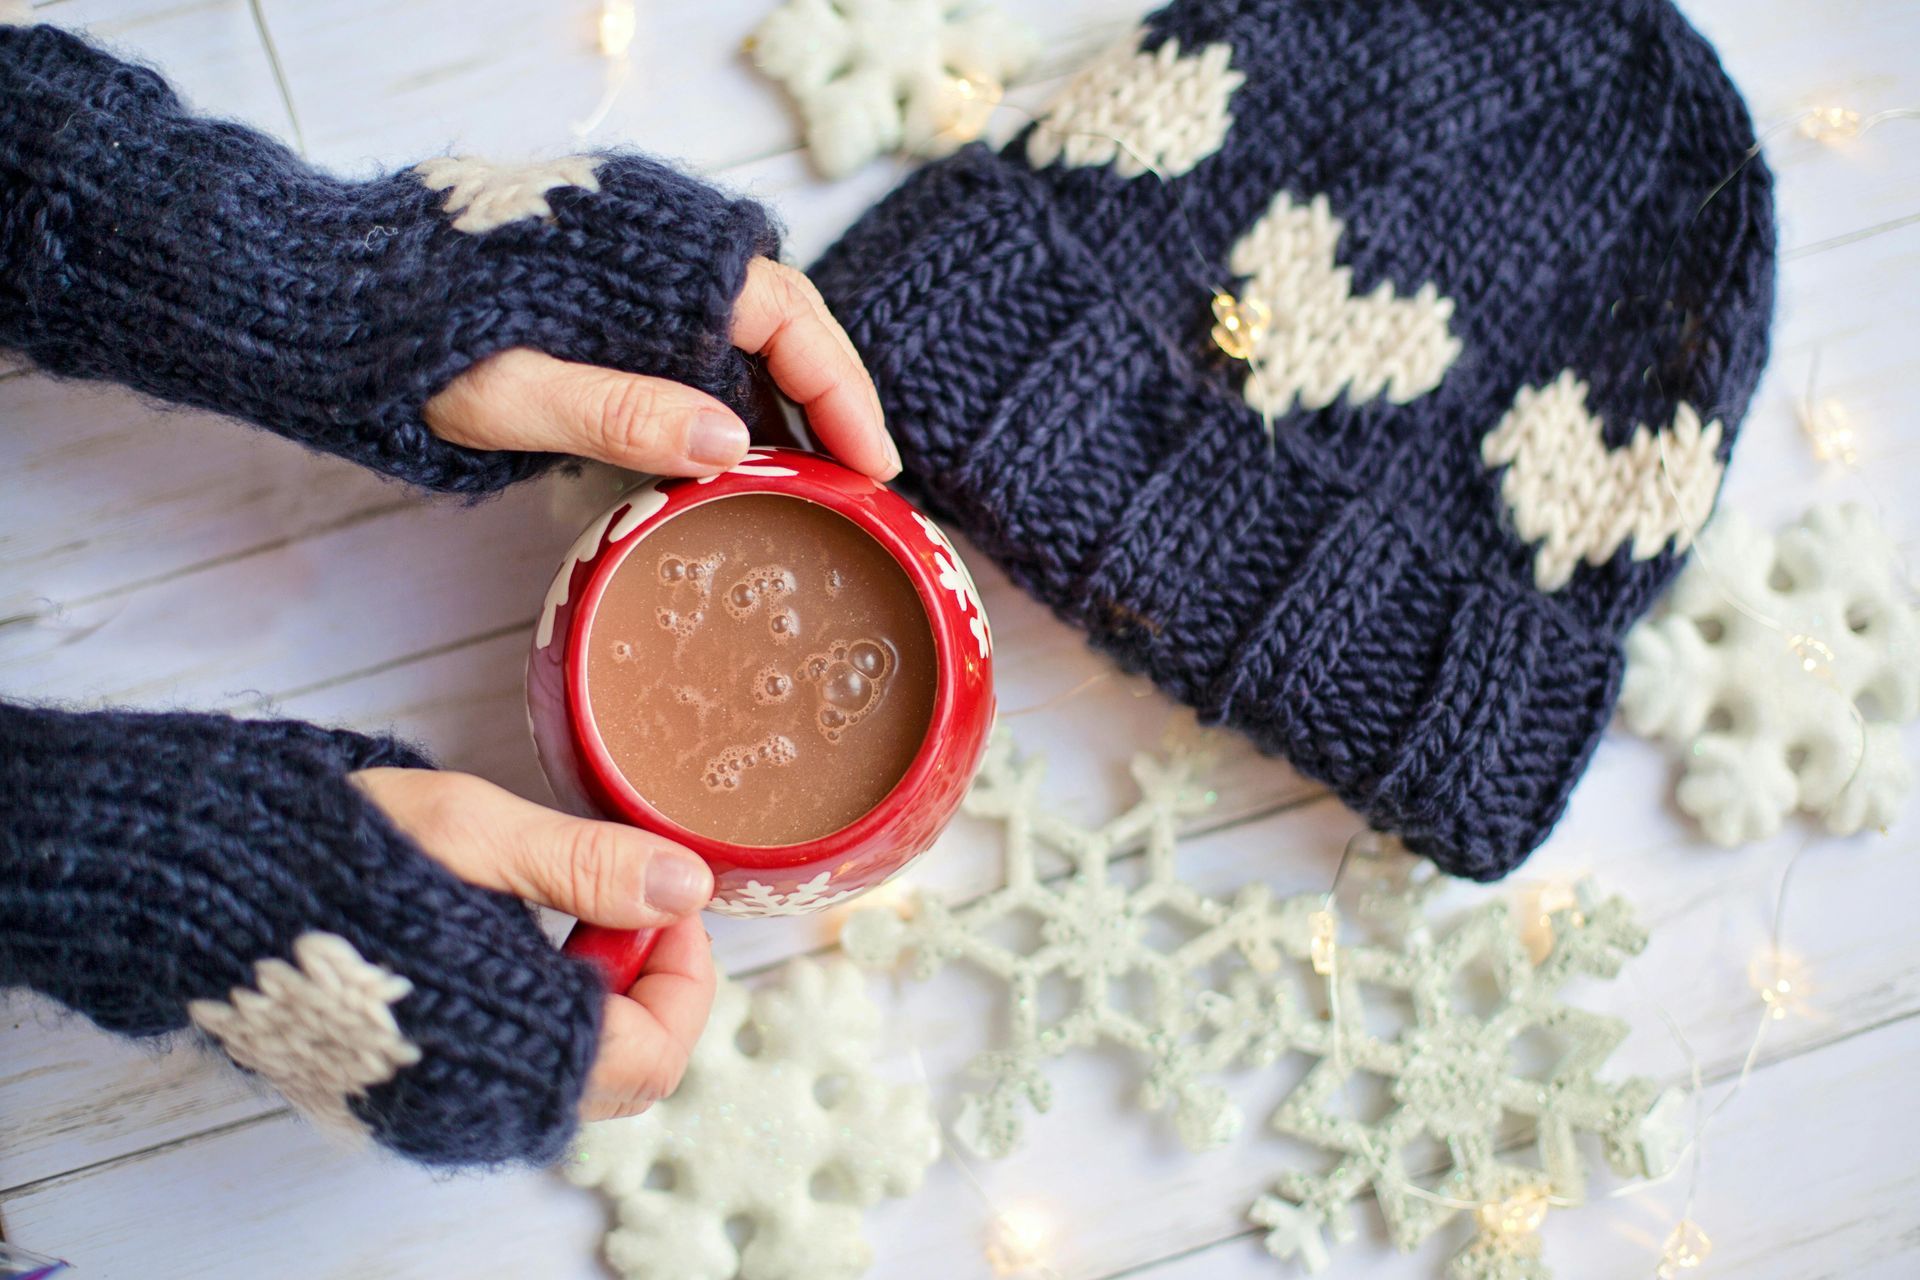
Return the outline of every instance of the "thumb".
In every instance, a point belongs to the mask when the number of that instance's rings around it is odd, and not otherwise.
[[[708,475],[737,464],[751,445],[748,430],[737,414],[713,396],[678,382],[563,361],[529,349],[506,350],[470,368],[425,406],[426,421],[435,434],[451,442],[475,448],[551,452],[580,456],[659,475]]]
[[[665,838],[622,824],[575,818],[525,800],[472,775],[426,770],[381,768],[357,772],[352,779],[425,852],[468,883],[512,894],[610,928],[634,929],[664,926],[697,912],[713,895],[712,873],[696,854]]]

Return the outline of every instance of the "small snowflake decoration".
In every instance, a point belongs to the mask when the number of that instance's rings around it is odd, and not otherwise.
[[[757,67],[787,88],[805,116],[807,143],[816,165],[827,178],[844,176],[880,154],[908,147],[925,154],[944,154],[979,133],[981,104],[990,108],[1002,85],[1027,69],[1037,43],[1029,29],[984,6],[947,0],[789,0],[764,20],[749,44]]]
[[[1629,633],[1621,709],[1628,727],[1686,752],[1676,799],[1713,840],[1728,846],[1771,836],[1795,808],[1821,816],[1829,832],[1844,834],[1891,824],[1912,785],[1912,770],[1902,754],[1898,725],[1920,716],[1920,617],[1896,578],[1897,548],[1869,509],[1852,505],[1816,507],[1776,536],[1758,531],[1736,512],[1723,512],[1702,535],[1696,556],[1676,581],[1662,614]]]
[[[885,1197],[912,1194],[939,1152],[938,1133],[923,1086],[890,1086],[874,1075],[871,1064],[881,1042],[881,1020],[858,972],[844,962],[819,963],[793,961],[778,983],[752,991],[723,979],[709,1021],[678,1091],[640,1116],[586,1126],[565,1174],[577,1185],[599,1188],[614,1204],[617,1224],[605,1241],[606,1260],[624,1280],[849,1280],[869,1267],[872,1252],[861,1234],[862,1211]],[[751,1232],[742,1248],[729,1230],[743,1220]]]
[[[823,871],[786,893],[752,878],[739,888],[724,887],[707,908],[718,914],[746,918],[813,913],[825,910],[858,894],[858,889],[830,891],[831,871]]]
[[[402,1034],[391,1008],[413,991],[410,981],[364,959],[350,942],[336,935],[315,932],[302,935],[293,945],[294,965],[273,957],[255,963],[255,986],[232,988],[227,1001],[195,1000],[187,1007],[191,1021],[216,1040],[234,1062],[271,1082],[296,1108],[328,1129],[362,1135],[366,1129],[349,1108],[349,1101],[419,1061],[422,1052]]]
[[[951,541],[939,526],[918,512],[914,512],[913,517],[928,537],[940,549],[935,552],[939,587],[952,593],[959,612],[968,617],[969,628],[977,644],[979,657],[985,660],[991,653],[991,633],[977,588],[965,563]]]

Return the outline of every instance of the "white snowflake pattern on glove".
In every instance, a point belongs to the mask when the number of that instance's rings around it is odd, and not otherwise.
[[[844,176],[880,154],[907,147],[926,155],[946,154],[977,132],[978,119],[965,121],[983,100],[990,108],[992,90],[1026,70],[1037,44],[1030,30],[990,8],[948,0],[789,0],[763,20],[750,45],[758,69],[787,86],[805,118],[807,144],[817,167],[828,178]]]
[[[544,193],[562,187],[576,187],[593,193],[599,190],[597,171],[602,159],[596,156],[569,156],[523,165],[502,164],[471,156],[431,158],[415,166],[414,171],[428,189],[448,192],[442,208],[453,217],[452,229],[479,235],[525,218],[550,218],[553,211]]]
[[[364,959],[350,942],[333,934],[314,932],[301,935],[293,945],[294,965],[273,957],[255,963],[255,987],[232,988],[227,1001],[197,1000],[188,1005],[190,1021],[214,1038],[237,1064],[266,1078],[299,1110],[329,1130],[362,1136],[366,1129],[349,1108],[349,1101],[421,1060],[420,1049],[404,1037],[390,1008],[413,991],[410,981]]]
[[[1629,633],[1621,709],[1629,728],[1683,749],[1686,763],[1675,798],[1712,839],[1727,846],[1772,836],[1795,808],[1820,816],[1835,835],[1889,825],[1912,786],[1912,771],[1901,752],[1897,725],[1920,716],[1920,612],[1906,601],[1895,574],[1898,550],[1871,511],[1854,504],[1816,507],[1775,537],[1758,530],[1736,512],[1722,512],[1702,536],[1696,557],[1676,581],[1662,613]]]
[[[850,1280],[870,1266],[872,1251],[860,1233],[862,1210],[884,1198],[915,1192],[939,1150],[938,1131],[924,1087],[885,1084],[871,1069],[881,1038],[881,1018],[857,971],[842,960],[819,964],[801,959],[790,964],[779,983],[752,991],[723,979],[710,1019],[678,1091],[640,1116],[586,1126],[566,1174],[577,1185],[597,1188],[614,1203],[617,1224],[606,1240],[606,1259],[623,1280]],[[750,1239],[736,1248],[728,1224],[739,1217],[751,1225]],[[739,1043],[748,1028],[759,1040],[750,1052]]]

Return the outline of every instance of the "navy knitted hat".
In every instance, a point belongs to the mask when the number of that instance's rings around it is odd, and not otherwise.
[[[1729,447],[1764,361],[1774,272],[1770,184],[1745,110],[1711,49],[1665,0],[1182,0],[1066,88],[1048,114],[997,155],[977,145],[913,175],[826,254],[814,277],[870,365],[915,483],[1022,585],[1171,694],[1277,752],[1451,873],[1491,880],[1511,870],[1550,831],[1610,714],[1621,671],[1620,635],[1669,578],[1716,495]]]

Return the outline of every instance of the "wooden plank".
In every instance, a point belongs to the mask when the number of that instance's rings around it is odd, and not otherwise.
[[[782,89],[752,68],[741,44],[772,6],[763,0],[720,0],[696,6],[639,3],[630,63],[598,126],[583,138],[578,128],[592,121],[621,69],[597,53],[597,2],[531,7],[513,0],[358,0],[318,7],[279,0],[267,6],[316,160],[352,172],[403,164],[444,151],[506,156],[576,151],[586,147],[625,146],[673,157],[710,172],[795,148],[801,140],[800,123]],[[1134,14],[1108,0],[1070,0],[1025,10],[1048,52],[1025,79],[1043,81],[1079,64],[1129,28]]]
[[[208,114],[238,119],[282,138],[289,138],[288,116],[244,0],[62,0],[56,5],[36,6],[36,14],[48,22],[89,35],[122,56],[135,58],[161,69],[188,104]]]

